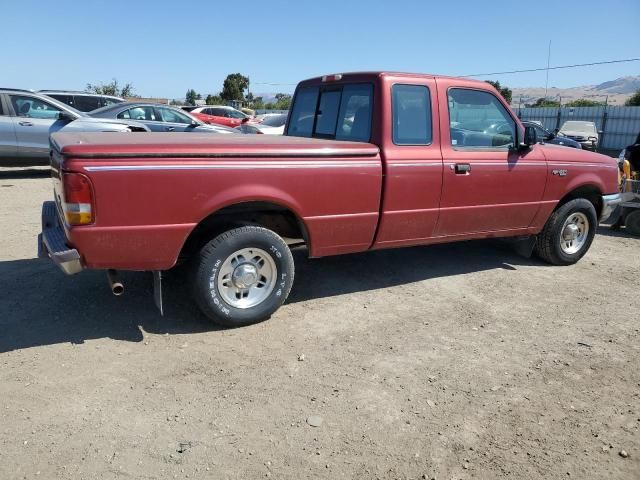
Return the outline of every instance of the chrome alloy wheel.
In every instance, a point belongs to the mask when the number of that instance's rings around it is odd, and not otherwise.
[[[580,212],[576,212],[569,215],[565,221],[560,234],[560,245],[562,250],[565,254],[572,255],[580,251],[587,241],[590,226],[589,225],[589,221],[586,215]]]
[[[220,268],[217,281],[219,294],[226,303],[235,308],[244,309],[253,307],[259,304],[269,297],[275,286],[277,278],[277,267],[271,256],[262,249],[254,248],[245,248],[232,253],[224,262]]]

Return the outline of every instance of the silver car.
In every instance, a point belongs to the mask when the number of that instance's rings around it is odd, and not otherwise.
[[[149,103],[123,102],[98,109],[90,112],[90,115],[97,118],[106,118],[125,120],[132,120],[145,125],[153,132],[199,132],[222,133],[240,133],[232,129],[224,126],[216,125],[207,125],[188,113],[182,110],[164,105]]]
[[[61,131],[135,132],[150,131],[147,127],[137,122],[94,118],[69,106],[43,95],[26,90],[0,88],[0,166],[20,166],[44,164],[49,163],[49,134]]]

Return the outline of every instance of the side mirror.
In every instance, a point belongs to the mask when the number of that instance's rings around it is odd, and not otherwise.
[[[63,121],[69,122],[74,120],[75,118],[69,113],[64,111],[60,111],[58,114],[57,119]]]
[[[248,122],[249,121],[249,117],[246,117],[242,119],[241,123],[243,123],[243,124]]]
[[[525,128],[523,141],[520,145],[521,148],[529,148],[537,143],[537,134],[535,128],[530,126],[526,126]]]
[[[192,120],[190,124],[190,127],[194,128],[200,125],[199,124],[197,121],[193,120]]]
[[[559,128],[555,128],[553,131],[553,134],[557,136],[559,132]]]

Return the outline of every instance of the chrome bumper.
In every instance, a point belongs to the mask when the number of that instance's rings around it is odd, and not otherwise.
[[[53,201],[43,202],[42,209],[42,233],[38,235],[38,258],[49,258],[65,273],[69,275],[78,273],[83,270],[80,255],[76,249],[70,249],[66,244],[64,232],[58,220],[56,205]]]
[[[622,202],[622,197],[620,193],[605,195],[602,196],[602,211],[600,217],[600,223],[608,223],[616,220],[612,218],[617,208]]]

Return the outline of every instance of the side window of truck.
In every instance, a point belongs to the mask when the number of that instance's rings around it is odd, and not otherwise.
[[[371,135],[371,124],[373,93],[373,86],[367,83],[355,84],[337,85],[322,89],[318,87],[310,87],[300,88],[296,93],[288,126],[287,134],[293,136],[325,138],[338,140],[368,142]]]
[[[393,142],[397,145],[429,145],[432,141],[432,123],[430,94],[427,86],[417,85],[398,85],[392,87]]]
[[[492,94],[486,91],[460,88],[451,88],[448,93],[451,139],[451,145],[455,148],[494,148],[505,149],[515,144],[515,132],[516,126],[515,122],[499,100]]]

